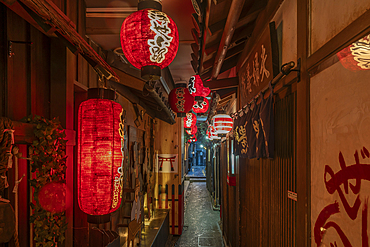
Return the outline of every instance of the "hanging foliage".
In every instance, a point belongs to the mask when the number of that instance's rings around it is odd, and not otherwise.
[[[32,159],[31,164],[31,171],[35,178],[30,180],[30,184],[34,190],[33,199],[31,203],[32,213],[30,217],[30,222],[33,223],[34,231],[34,238],[36,246],[51,247],[61,245],[65,239],[65,234],[67,227],[65,211],[58,210],[61,208],[65,209],[65,199],[60,201],[63,205],[58,205],[58,209],[54,210],[52,206],[56,204],[51,201],[47,207],[40,205],[39,194],[44,192],[47,185],[51,183],[58,183],[65,184],[66,164],[66,158],[65,151],[66,145],[65,134],[57,118],[49,120],[39,116],[31,117],[24,119],[29,123],[34,124],[34,133],[36,138],[30,147],[29,152]],[[62,189],[61,193],[64,198],[66,191]]]

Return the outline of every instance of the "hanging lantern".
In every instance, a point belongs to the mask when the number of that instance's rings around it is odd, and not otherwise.
[[[195,135],[197,132],[197,126],[195,125],[193,125],[190,130],[186,130],[186,133],[190,135]]]
[[[88,214],[88,222],[93,223],[101,223],[110,221],[110,213],[119,208],[121,200],[122,182],[123,132],[123,113],[121,105],[113,101],[115,94],[112,90],[94,88],[88,90],[88,100],[82,102],[79,108],[78,125],[78,158],[77,162],[78,168],[78,199],[79,205],[82,211]]]
[[[189,129],[193,126],[196,125],[197,119],[196,115],[192,113],[188,112],[190,113],[186,113],[186,116],[184,118],[184,127],[185,129]]]
[[[196,113],[203,113],[207,112],[207,111],[209,107],[209,102],[207,98],[200,96],[198,97],[201,97],[201,100],[195,100],[193,105],[192,110]]]
[[[185,117],[187,112],[189,112],[192,108],[194,100],[194,98],[189,92],[188,88],[186,87],[186,83],[176,83],[175,88],[171,90],[168,97],[171,109],[175,112],[176,112],[178,117]]]
[[[215,131],[218,135],[219,137],[223,137],[227,135],[226,134],[230,132],[233,126],[233,121],[231,117],[229,115],[225,114],[216,114],[212,119],[213,124]]]
[[[342,65],[347,69],[355,71],[358,70],[369,70],[370,68],[370,35],[368,35],[363,38],[353,43],[349,46],[337,53],[337,55]]]
[[[209,126],[208,133],[208,137],[210,140],[221,139],[221,137],[219,137],[215,130],[214,126],[210,125]]]
[[[151,1],[143,1],[139,3],[138,10],[127,17],[122,24],[120,35],[122,49],[126,58],[133,66],[141,70],[141,77],[147,80],[151,79],[156,80],[161,76],[161,70],[169,65],[175,57],[178,49],[179,41],[178,31],[175,23],[171,18],[161,11],[162,7],[159,2]]]
[[[187,141],[190,143],[196,142],[197,140],[197,138],[195,134]]]
[[[189,80],[188,87],[190,92],[195,98],[195,100],[200,100],[203,99],[199,97],[205,97],[209,95],[211,91],[209,88],[203,86],[203,83],[199,75],[194,75],[196,76],[191,76]]]

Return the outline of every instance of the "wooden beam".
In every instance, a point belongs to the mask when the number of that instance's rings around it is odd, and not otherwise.
[[[191,29],[191,33],[193,37],[193,38],[197,45],[199,45],[199,34],[195,28],[193,28]]]
[[[191,47],[194,54],[198,59],[199,56],[199,45],[198,45],[195,43],[191,43]]]
[[[204,1],[206,5],[205,10],[205,14],[202,23],[204,24],[203,27],[202,32],[203,32],[201,36],[202,40],[200,48],[201,52],[200,53],[200,57],[198,69],[199,70],[198,73],[201,74],[203,70],[203,60],[205,47],[207,35],[207,33],[209,22],[210,12],[211,4],[211,0],[204,0]]]
[[[88,57],[96,62],[96,66],[94,68],[99,75],[108,79],[112,79],[116,81],[120,81],[118,77],[109,65],[105,62],[103,58],[98,55],[95,51],[76,30],[75,24],[71,20],[50,0],[20,0],[19,2],[23,3],[24,7],[28,8],[43,19],[43,20],[57,31],[76,48],[81,55]]]
[[[143,80],[126,73],[125,72],[113,67],[112,68],[113,70],[117,75],[120,79],[119,83],[121,84],[137,90],[143,91],[143,90],[145,83]]]
[[[218,80],[204,81],[203,84],[205,87],[209,87],[212,90],[216,90],[232,88],[237,88],[239,84],[239,78],[237,77],[231,77],[233,78],[220,79]]]
[[[190,16],[192,16],[192,19],[193,25],[197,32],[199,33],[201,32],[200,29],[200,24],[198,19],[198,15],[195,13],[194,13]]]
[[[263,11],[261,11],[257,18],[253,33],[252,34],[245,46],[237,64],[237,72],[241,66],[242,67],[247,60],[252,49],[263,33],[263,30],[266,28],[278,9],[283,1],[284,0],[270,0]]]
[[[224,30],[219,46],[215,60],[214,66],[213,67],[212,74],[211,78],[214,79],[218,76],[222,66],[223,61],[226,55],[227,50],[230,43],[235,30],[235,28],[239,18],[244,5],[245,0],[233,0],[231,4]]]

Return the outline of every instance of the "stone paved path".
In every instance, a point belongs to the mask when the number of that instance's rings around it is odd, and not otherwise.
[[[207,190],[205,182],[191,182],[186,192],[185,205],[185,217],[183,233],[178,239],[175,246],[180,247],[205,247],[203,246],[223,247],[222,234],[220,230],[219,223],[220,219],[219,215],[219,211],[213,211],[212,206],[211,199]]]

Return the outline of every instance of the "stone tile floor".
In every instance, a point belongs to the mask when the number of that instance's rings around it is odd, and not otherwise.
[[[206,177],[206,166],[192,166],[190,169],[190,170],[186,176],[190,178],[191,177]]]
[[[170,236],[166,244],[166,247],[174,246],[179,247],[220,247],[224,247],[221,231],[219,225],[220,222],[219,211],[214,211],[212,208],[211,198],[207,190],[205,182],[190,182],[190,183],[186,192],[185,205],[185,220],[182,236]]]

